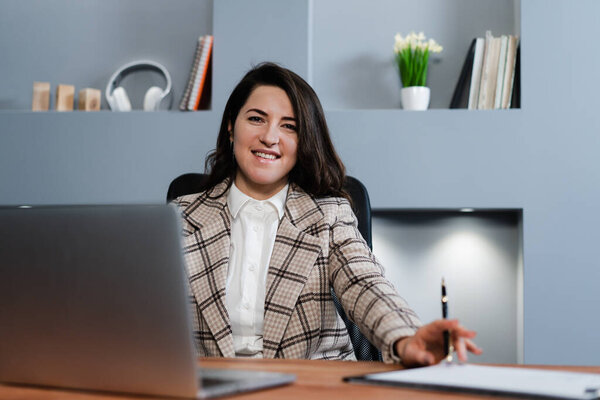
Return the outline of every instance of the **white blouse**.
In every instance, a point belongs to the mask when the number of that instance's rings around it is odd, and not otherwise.
[[[230,254],[226,286],[226,299],[225,303],[230,319],[236,356],[245,357],[262,357],[263,345],[263,326],[266,277],[279,223],[284,213],[284,207],[289,184],[268,200],[258,201],[242,193],[233,183],[227,195],[227,203],[232,216]]]

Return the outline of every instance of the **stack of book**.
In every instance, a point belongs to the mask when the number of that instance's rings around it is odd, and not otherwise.
[[[520,82],[519,37],[511,35],[503,35],[499,37],[495,37],[488,31],[485,38],[477,38],[473,39],[463,66],[459,80],[455,89],[450,108],[485,109],[483,110],[515,108],[520,106]]]
[[[179,109],[183,111],[190,111],[209,108],[210,104],[211,72],[211,65],[213,41],[213,36],[209,35],[205,35],[198,38],[194,59],[185,92],[179,105]]]

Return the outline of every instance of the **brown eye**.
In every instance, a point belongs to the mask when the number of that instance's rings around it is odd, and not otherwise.
[[[297,127],[295,125],[291,124],[284,124],[283,126],[284,128],[289,130],[296,131],[297,129]]]

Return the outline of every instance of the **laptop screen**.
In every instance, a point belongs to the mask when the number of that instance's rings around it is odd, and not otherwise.
[[[13,207],[0,207],[0,322],[0,381],[6,382],[136,393],[188,397],[196,396],[196,358],[192,339],[186,279],[181,252],[179,219],[175,207],[164,205],[122,205],[118,206],[65,206],[21,208]]]

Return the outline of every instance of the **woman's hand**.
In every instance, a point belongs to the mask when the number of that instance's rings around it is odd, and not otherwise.
[[[395,350],[402,360],[403,365],[410,367],[417,366],[425,366],[438,363],[445,358],[445,354],[443,334],[446,330],[450,332],[450,339],[457,353],[459,361],[467,361],[467,350],[478,355],[483,351],[470,340],[476,336],[476,332],[468,330],[460,325],[458,320],[453,320],[441,319],[430,323],[421,327],[414,335],[398,340],[395,344]]]

